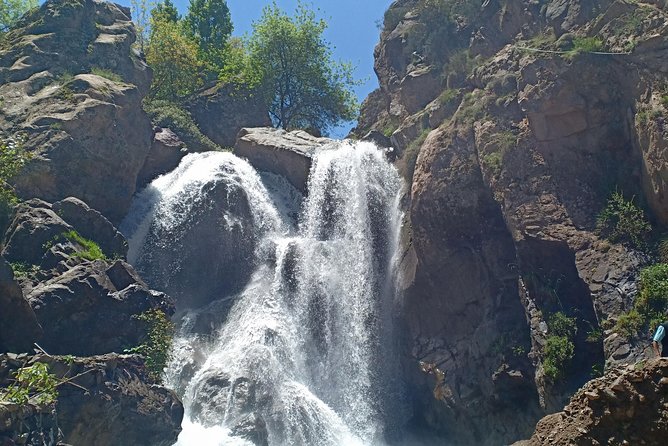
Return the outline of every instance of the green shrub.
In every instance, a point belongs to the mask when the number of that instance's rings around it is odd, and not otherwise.
[[[14,275],[16,279],[24,279],[33,276],[40,271],[40,267],[38,265],[34,265],[23,262],[11,262],[10,265],[12,269]]]
[[[73,256],[92,261],[95,260],[107,260],[106,256],[101,249],[98,244],[91,240],[84,238],[74,230],[72,230],[62,234],[64,238],[79,245],[83,250],[76,252]]]
[[[15,193],[14,188],[11,183],[12,179],[17,176],[32,157],[32,154],[26,151],[24,147],[25,138],[21,135],[11,137],[0,134],[0,233],[3,233],[9,223],[13,207],[20,201]]]
[[[174,132],[178,135],[181,140],[194,151],[209,150],[221,150],[221,147],[216,144],[201,132],[189,113],[176,103],[164,100],[145,100],[143,106],[155,126],[170,128]]]
[[[146,323],[147,334],[145,342],[134,348],[128,350],[126,352],[142,354],[145,358],[147,371],[150,378],[157,382],[161,382],[161,376],[170,358],[170,354],[174,330],[174,326],[165,313],[159,309],[152,309],[134,317]]]
[[[547,322],[549,333],[558,336],[562,336],[571,339],[574,337],[577,332],[577,325],[575,317],[568,317],[564,312],[557,312],[550,315],[550,316]]]
[[[564,336],[550,335],[547,339],[543,359],[543,367],[545,376],[552,381],[556,381],[562,377],[566,368],[574,356],[575,351],[575,347],[573,343],[568,337]]]
[[[633,203],[633,198],[627,201],[621,193],[616,191],[611,196],[607,203],[606,207],[600,212],[597,218],[597,225],[596,229],[599,235],[603,236],[613,242],[618,242],[626,244],[637,249],[646,249],[647,245],[647,238],[651,230],[651,226],[646,219],[642,210]]]
[[[92,67],[91,74],[93,74],[107,79],[113,82],[119,83],[124,82],[122,78],[119,74],[115,73],[108,69],[104,69],[99,67]]]
[[[452,102],[457,98],[459,94],[459,90],[457,89],[446,89],[439,95],[438,100],[441,105],[446,105]]]
[[[634,303],[634,307],[628,312],[619,317],[615,326],[615,331],[630,337],[636,335],[644,328],[648,328],[653,331],[659,324],[663,322],[668,314],[668,263],[658,263],[643,269],[640,274],[639,289],[639,293]]]
[[[55,402],[58,396],[57,388],[58,381],[54,374],[49,373],[49,368],[47,364],[38,362],[30,366],[21,368],[16,371],[13,383],[9,385],[6,389],[0,389],[0,401],[5,401],[23,405],[31,401],[41,404],[47,405]]]
[[[566,53],[565,56],[568,59],[572,59],[576,56],[580,54],[585,53],[600,52],[604,50],[604,44],[603,40],[597,37],[577,37],[573,39],[573,48]]]

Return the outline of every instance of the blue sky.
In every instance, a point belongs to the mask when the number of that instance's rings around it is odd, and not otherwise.
[[[373,49],[378,41],[380,32],[376,24],[382,20],[384,12],[393,0],[316,0],[304,3],[319,11],[319,16],[326,19],[329,25],[324,37],[332,44],[335,58],[339,60],[350,61],[356,66],[355,75],[357,79],[361,79],[365,82],[355,89],[360,102],[373,90],[378,86],[377,79],[373,70]],[[234,26],[233,35],[239,36],[251,31],[251,24],[260,17],[262,8],[271,0],[228,0]],[[289,14],[293,14],[298,0],[276,0],[277,5]],[[331,136],[342,137],[346,135],[354,123],[350,123],[335,129]],[[172,0],[183,15],[187,10],[189,0]],[[119,3],[129,6],[130,0],[115,0]]]

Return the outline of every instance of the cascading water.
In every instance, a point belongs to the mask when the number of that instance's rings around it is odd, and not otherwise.
[[[222,236],[252,239],[252,269],[244,286],[231,296],[220,295],[208,296],[213,303],[197,310],[183,311],[172,360],[165,379],[183,398],[187,416],[177,445],[225,445],[248,444],[289,445],[358,445],[383,444],[393,417],[400,413],[401,401],[396,364],[392,362],[391,314],[394,285],[393,259],[397,251],[399,224],[398,198],[401,182],[397,173],[373,144],[345,142],[318,151],[313,158],[306,197],[297,222],[297,193],[285,180],[274,175],[256,173],[246,162],[228,153],[189,154],[175,171],[155,180],[136,200],[122,228],[131,235],[130,259],[142,273],[158,281],[167,281],[192,264],[173,255],[167,266],[162,259],[165,249],[183,253],[190,248],[182,242],[197,229],[197,221],[214,212]],[[205,204],[224,182],[223,211]],[[201,275],[191,281],[227,281],[224,271],[218,276]],[[238,200],[247,203],[247,218],[239,218]],[[150,283],[154,287],[170,289],[167,283]]]

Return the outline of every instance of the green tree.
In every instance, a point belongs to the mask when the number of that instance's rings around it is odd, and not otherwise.
[[[163,2],[159,2],[151,12],[151,19],[153,23],[162,22],[170,22],[177,23],[181,18],[179,13],[174,4],[169,0],[164,0]]]
[[[29,10],[37,6],[39,1],[35,0],[0,0],[0,33],[3,33],[11,29],[20,18],[24,14]]]
[[[147,63],[153,70],[153,77],[150,94],[153,99],[163,99],[177,102],[191,94],[202,85],[201,72],[201,63],[197,57],[197,45],[189,38],[185,34],[179,23],[168,21],[154,21],[151,27],[150,42],[146,54]]]
[[[290,128],[312,128],[324,131],[341,121],[354,119],[357,111],[357,102],[351,87],[357,84],[352,78],[352,65],[333,61],[330,44],[322,37],[327,25],[323,19],[316,19],[315,13],[300,3],[294,18],[288,16],[274,4],[264,8],[260,21],[253,23],[253,33],[248,41],[249,65],[254,74],[250,78],[257,80],[259,90],[266,102],[275,127]]]
[[[145,51],[149,35],[150,30],[151,10],[154,4],[148,0],[131,0],[131,12],[136,29],[137,39],[136,43],[141,51]]]
[[[184,20],[188,31],[198,44],[200,52],[200,58],[206,62],[214,69],[219,69],[223,67],[224,52],[226,43],[233,29],[230,12],[226,0],[191,0],[188,12]]]

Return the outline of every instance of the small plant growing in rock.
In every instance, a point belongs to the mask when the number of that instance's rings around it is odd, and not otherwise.
[[[5,401],[20,404],[25,404],[32,400],[41,405],[46,405],[54,403],[58,396],[57,388],[58,384],[57,378],[49,372],[49,368],[47,364],[38,362],[30,366],[23,367],[17,370],[15,374],[14,381],[9,387],[0,391],[0,401]]]
[[[645,327],[653,331],[659,324],[663,322],[668,312],[668,263],[658,263],[641,270],[639,285],[640,291],[634,303],[634,307],[628,312],[619,317],[615,326],[615,331],[630,337],[636,335]]]
[[[604,44],[603,40],[597,37],[577,37],[573,39],[573,48],[564,54],[567,59],[573,59],[578,55],[583,53],[587,53],[600,52],[604,50]]]
[[[98,260],[107,260],[106,256],[97,243],[83,237],[75,230],[72,230],[67,232],[63,233],[63,237],[68,240],[79,245],[83,249],[73,254],[76,257],[91,261]]]
[[[152,309],[133,317],[144,322],[147,328],[147,334],[145,342],[136,347],[127,350],[128,353],[138,353],[145,357],[147,371],[150,378],[157,382],[161,382],[161,376],[170,358],[170,353],[174,331],[174,325],[163,311],[159,309]]]
[[[99,76],[107,79],[113,82],[120,83],[124,81],[119,74],[115,73],[111,70],[98,67],[92,67],[91,74]]]
[[[10,265],[14,274],[15,278],[20,280],[28,278],[34,275],[40,271],[40,267],[38,265],[34,265],[23,262],[11,262]]]
[[[565,371],[568,365],[574,356],[575,350],[575,346],[573,340],[577,331],[576,319],[568,316],[562,312],[556,312],[550,316],[547,322],[549,333],[546,342],[543,358],[543,369],[546,377],[554,382],[562,378]]]
[[[651,230],[651,226],[644,216],[644,212],[632,200],[626,200],[620,192],[615,191],[609,199],[606,206],[597,217],[597,233],[613,242],[617,242],[626,244],[637,249],[645,249],[647,246],[647,238]]]

